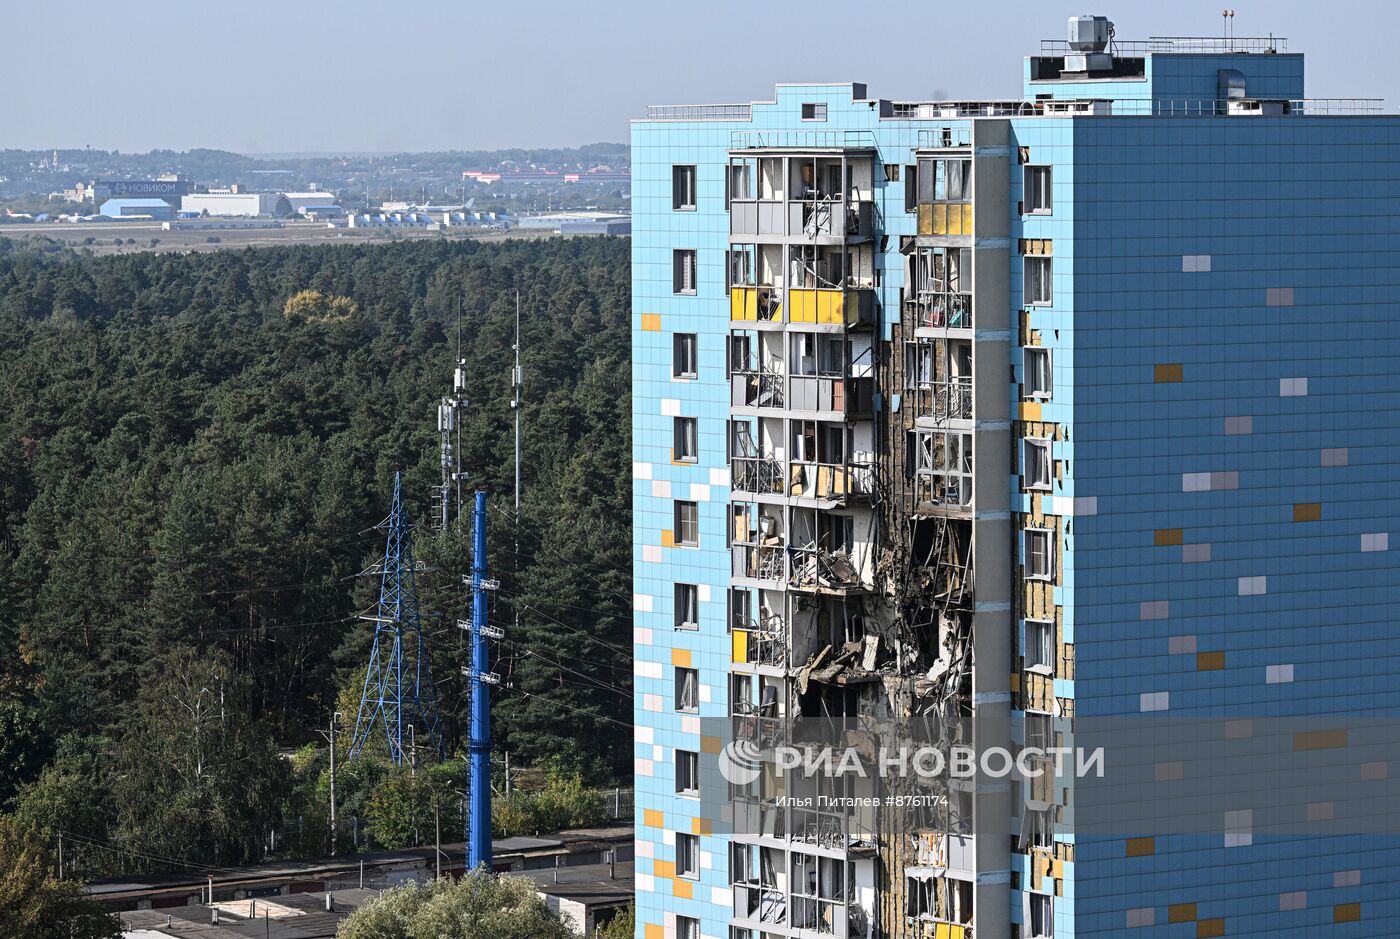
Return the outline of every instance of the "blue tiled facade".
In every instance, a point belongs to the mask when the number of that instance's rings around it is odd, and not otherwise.
[[[1218,103],[1195,107],[1196,117],[1144,112],[1158,102],[1217,99],[1222,68],[1243,73],[1251,99],[1302,99],[1302,55],[1147,54],[1140,77],[1036,82],[1028,61],[1024,98],[1112,100],[1119,114],[990,113],[896,107],[852,85],[780,85],[773,101],[721,110],[666,110],[633,124],[633,415],[638,939],[688,939],[686,917],[705,938],[821,935],[783,927],[735,933],[728,844],[693,796],[677,793],[675,751],[714,752],[705,728],[730,716],[730,418],[727,163],[749,131],[809,143],[829,131],[841,147],[874,147],[873,195],[881,234],[873,243],[879,343],[899,337],[907,251],[922,231],[889,167],[909,168],[934,140],[969,140],[975,120],[1007,124],[1009,307],[1009,407],[1015,460],[1006,481],[1013,520],[1012,728],[1021,740],[1025,709],[1050,711],[1062,733],[1078,718],[1140,715],[1263,718],[1318,714],[1394,717],[1400,706],[1400,639],[1392,615],[1400,589],[1389,541],[1400,528],[1400,496],[1393,487],[1400,391],[1400,119],[1375,115],[1227,115]],[[1164,835],[1075,835],[1070,805],[1056,807],[1052,849],[1012,847],[1009,871],[977,871],[991,881],[1006,874],[1009,935],[1030,937],[1025,893],[1053,898],[1053,936],[1392,936],[1400,913],[1400,842],[1386,836],[1278,836]],[[1044,590],[1024,583],[1028,527],[1053,530],[1057,566]],[[1051,675],[1027,669],[1027,618],[1052,620],[1056,663]],[[1022,439],[1050,439],[1054,481],[1047,491],[1027,491]],[[1029,304],[1022,256],[1034,252],[1053,256],[1050,303]],[[1048,397],[1028,398],[1025,346],[1049,349],[1054,387]],[[1029,215],[1023,165],[1051,166],[1051,209]],[[921,936],[919,922],[872,912],[868,935]],[[677,876],[676,833],[699,836],[696,876]],[[676,460],[676,417],[697,419],[696,461]],[[696,166],[694,208],[675,208],[674,167]],[[677,710],[677,667],[698,670],[697,708]],[[677,293],[674,251],[696,252],[694,293]],[[680,545],[677,502],[698,506],[698,546]],[[678,584],[695,586],[699,628],[678,627]],[[677,335],[697,337],[694,375],[677,375]],[[876,408],[898,409],[899,389],[885,387]]]

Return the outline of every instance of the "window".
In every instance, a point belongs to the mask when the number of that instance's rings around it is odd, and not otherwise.
[[[1046,306],[1052,303],[1052,258],[1048,256],[1025,256],[1024,261],[1024,302],[1028,305]]]
[[[733,200],[748,200],[753,198],[754,161],[750,159],[741,159],[730,163],[726,177],[726,205]]]
[[[948,202],[964,203],[969,201],[971,196],[971,160],[967,158],[953,158],[947,159],[921,158],[918,165],[917,176],[918,203]]]
[[[700,930],[699,921],[694,918],[682,916],[676,916],[676,939],[700,939]]]
[[[692,249],[675,249],[673,253],[673,293],[684,295],[694,295],[696,291],[696,251]]]
[[[697,835],[677,832],[675,838],[675,852],[676,856],[675,865],[676,876],[689,879],[698,879],[699,873],[699,840]],[[680,928],[680,919],[678,916],[677,927],[678,936],[684,935]]]
[[[697,334],[678,333],[673,335],[673,359],[672,374],[673,378],[694,379],[697,375]]]
[[[673,459],[677,462],[688,462],[693,463],[698,461],[697,424],[697,419],[689,417],[675,417],[674,424]]]
[[[1053,935],[1052,898],[1048,895],[1033,893],[1028,893],[1028,899],[1030,935],[1034,939],[1051,939]]]
[[[826,103],[809,103],[801,104],[801,119],[805,121],[826,121],[827,117],[828,107]]]
[[[901,168],[899,164],[883,164],[883,170],[886,181],[892,182],[896,182],[900,180],[900,172]]]
[[[1023,443],[1024,465],[1023,469],[1025,488],[1033,490],[1049,490],[1051,486],[1052,474],[1051,441],[1047,439],[1025,439]]]
[[[699,795],[698,770],[698,756],[696,752],[676,749],[675,754],[675,791],[680,794],[695,796]]]
[[[675,627],[679,629],[698,629],[698,588],[696,584],[676,583],[675,588]]]
[[[675,541],[677,545],[693,547],[698,546],[699,533],[698,528],[698,503],[691,501],[677,501],[675,505]]]
[[[1026,578],[1040,580],[1051,580],[1054,570],[1053,545],[1053,532],[1045,529],[1026,529],[1025,534],[1025,548],[1024,565]]]
[[[1055,653],[1053,624],[1049,621],[1037,620],[1027,620],[1025,624],[1025,641],[1023,651],[1024,663],[1027,668],[1053,673]]]
[[[1051,214],[1052,209],[1051,196],[1051,167],[1044,165],[1029,165],[1024,168],[1023,210],[1025,214],[1035,214],[1042,215]]]
[[[675,710],[685,712],[698,712],[698,669],[678,667],[675,670]]]
[[[1036,399],[1049,399],[1052,395],[1051,353],[1049,349],[1036,347],[1026,347],[1023,351],[1023,380],[1025,397]]]
[[[696,165],[675,165],[672,172],[673,194],[673,210],[696,210]]]
[[[1032,748],[1042,751],[1047,751],[1054,745],[1053,734],[1052,715],[1046,712],[1026,711],[1024,716],[1025,722],[1025,747]]]
[[[919,177],[917,164],[905,166],[904,181],[904,208],[907,213],[916,211],[918,199],[918,183]]]

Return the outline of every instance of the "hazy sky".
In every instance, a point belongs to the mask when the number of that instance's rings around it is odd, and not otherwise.
[[[627,122],[651,103],[710,103],[767,99],[777,81],[866,81],[873,96],[898,99],[1013,96],[1019,93],[1022,56],[1036,52],[1040,38],[1063,39],[1067,15],[1093,11],[1114,19],[1120,40],[1157,35],[1221,35],[1221,0],[1077,3],[988,0],[873,3],[868,0],[569,0],[237,0],[21,0],[5,4],[0,67],[0,147],[221,148],[243,152],[402,151],[563,145],[627,140]],[[1282,35],[1309,58],[1307,93],[1314,97],[1385,97],[1390,108],[1400,105],[1400,59],[1393,48],[1400,12],[1383,0],[1225,2],[1236,4],[1235,35]]]

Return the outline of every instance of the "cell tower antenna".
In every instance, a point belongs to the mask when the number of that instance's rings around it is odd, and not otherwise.
[[[380,726],[386,735],[389,755],[395,765],[402,765],[407,757],[404,741],[406,726],[426,731],[434,749],[441,755],[442,743],[437,695],[430,671],[426,640],[420,623],[415,575],[422,569],[412,557],[412,524],[402,500],[401,474],[396,471],[390,515],[375,528],[385,532],[386,546],[383,558],[364,573],[381,577],[380,597],[373,612],[360,617],[375,623],[375,635],[357,713],[354,736],[346,761],[354,761]]]
[[[457,320],[457,345],[453,375],[452,393],[440,399],[438,413],[440,479],[433,493],[434,524],[439,531],[447,531],[452,521],[453,494],[455,489],[456,516],[459,525],[462,505],[460,461],[461,437],[459,424],[462,408],[466,405],[465,392],[465,362],[461,350],[461,302],[459,297]]]

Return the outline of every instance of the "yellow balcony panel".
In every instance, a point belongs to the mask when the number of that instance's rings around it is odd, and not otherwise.
[[[854,289],[828,288],[794,288],[788,292],[788,322],[837,325],[853,325],[858,321],[860,308],[859,298]]]
[[[730,287],[731,321],[757,321],[757,287]]]
[[[747,649],[747,632],[743,631],[734,631],[732,634],[732,645],[733,647],[732,658],[733,663],[740,664],[747,664],[748,660]]]
[[[933,205],[925,203],[921,203],[917,205],[917,234],[927,236],[933,234]]]
[[[918,235],[960,236],[971,235],[973,227],[973,206],[969,203],[934,203],[917,205]]]

